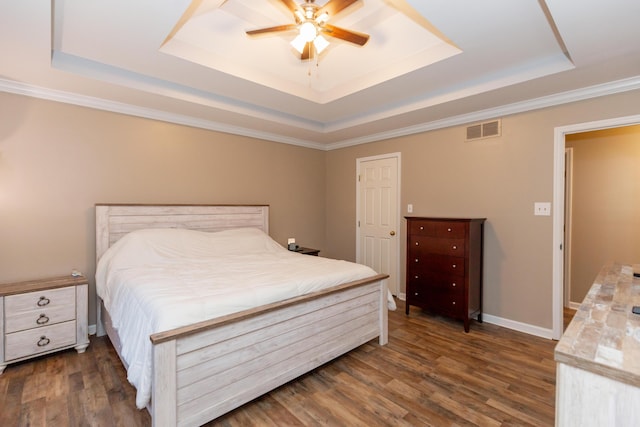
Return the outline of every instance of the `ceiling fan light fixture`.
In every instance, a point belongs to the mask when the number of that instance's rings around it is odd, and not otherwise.
[[[316,38],[317,34],[317,30],[316,26],[313,22],[307,21],[300,25],[299,30],[299,35],[307,42],[312,42]]]
[[[295,39],[290,42],[291,46],[298,51],[301,55],[307,42],[306,41],[301,35],[298,35]]]
[[[297,0],[278,0],[292,12],[295,23],[280,25],[248,31],[245,33],[250,36],[272,33],[281,33],[297,30],[299,34],[289,43],[299,53],[302,61],[313,59],[328,47],[332,38],[339,39],[360,46],[367,43],[369,35],[330,25],[328,22],[332,17],[358,0],[322,0],[322,6],[315,4],[316,0],[304,0],[303,4],[299,5]],[[330,36],[329,40],[321,36],[321,34]]]
[[[319,35],[313,41],[316,52],[319,54],[327,47],[329,46],[329,43],[323,36]]]
[[[327,22],[329,18],[329,15],[326,11],[316,18],[316,22],[320,25],[321,25]]]

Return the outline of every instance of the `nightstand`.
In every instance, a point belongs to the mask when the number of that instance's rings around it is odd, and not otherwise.
[[[301,254],[309,255],[318,256],[318,255],[320,251],[319,249],[316,249],[304,247],[299,247],[293,252],[303,253]]]
[[[69,348],[75,348],[79,353],[83,353],[89,345],[88,332],[88,281],[84,276],[69,276],[12,283],[0,284],[0,375],[8,364]]]

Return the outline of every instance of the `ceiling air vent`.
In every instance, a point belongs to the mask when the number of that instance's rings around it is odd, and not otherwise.
[[[480,123],[469,126],[466,129],[466,141],[470,141],[492,137],[496,137],[501,135],[501,120],[496,120]]]

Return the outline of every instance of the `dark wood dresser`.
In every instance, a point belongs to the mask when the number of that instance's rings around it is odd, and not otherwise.
[[[470,318],[477,316],[478,321],[482,322],[483,237],[485,218],[445,218],[405,217],[407,221],[406,312],[408,316],[411,304],[441,315],[463,320],[465,333],[469,331]]]

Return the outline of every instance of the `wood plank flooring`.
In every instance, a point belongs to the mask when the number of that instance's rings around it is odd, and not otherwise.
[[[405,316],[403,303],[399,301],[398,310],[389,315],[389,344],[381,348],[374,340],[323,366],[208,424],[214,426],[550,426],[554,424],[555,384],[554,341],[528,335],[485,323],[472,322],[470,334],[464,333],[462,323],[430,315],[413,308],[409,317]],[[105,338],[92,337],[87,353],[79,354],[72,350],[9,366],[0,377],[0,426],[147,426],[151,425],[148,412],[135,409],[135,391],[126,380],[126,374],[113,348]]]

